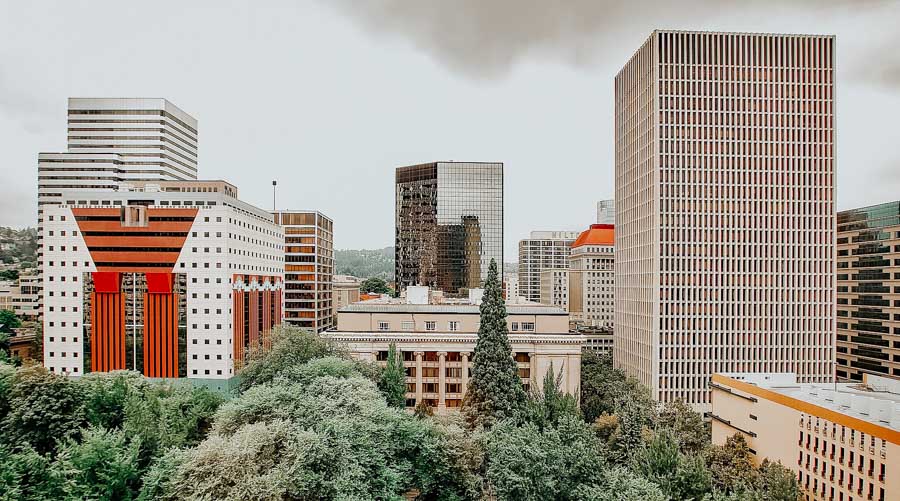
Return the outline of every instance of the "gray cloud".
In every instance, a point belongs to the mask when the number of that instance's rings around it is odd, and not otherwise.
[[[619,53],[618,47],[626,42],[628,53],[635,48],[633,35],[647,36],[653,28],[673,28],[694,29],[711,22],[730,25],[740,22],[746,32],[749,25],[786,23],[796,29],[802,26],[827,27],[827,23],[808,22],[821,18],[833,18],[879,11],[897,4],[884,0],[796,0],[792,2],[769,0],[734,2],[702,0],[623,2],[619,0],[571,0],[556,2],[541,0],[464,0],[435,2],[414,0],[327,0],[326,4],[333,6],[372,34],[403,39],[429,54],[454,71],[480,79],[503,77],[519,63],[531,60],[551,60],[576,65],[597,63],[598,59]],[[892,56],[876,69],[851,64],[854,73],[891,85],[900,85],[900,58],[894,57],[896,29],[888,29],[892,39],[869,49]],[[621,64],[625,60],[617,60],[610,63]]]

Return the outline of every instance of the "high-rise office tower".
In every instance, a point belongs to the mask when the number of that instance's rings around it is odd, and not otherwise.
[[[654,31],[615,78],[616,194],[615,277],[615,364],[641,380],[662,403],[681,398],[701,410],[709,410],[711,374],[721,372],[796,372],[800,382],[825,382],[833,378],[835,332],[834,87],[834,36]]]
[[[333,327],[335,323],[333,307],[333,281],[334,263],[333,240],[333,220],[316,211],[286,210],[274,212],[275,222],[284,227],[285,291],[284,318],[287,322],[315,332],[321,332]]]
[[[552,269],[563,270],[568,268],[570,249],[571,245],[580,233],[576,231],[532,231],[527,239],[519,240],[519,281],[520,295],[530,301],[541,302],[541,273],[545,270]]]
[[[897,257],[900,252],[900,201],[839,212],[837,218],[837,360],[836,376],[841,380],[862,381],[864,373],[900,378],[900,295],[900,261]]]
[[[615,200],[603,200],[598,202],[597,203],[597,218],[596,223],[599,224],[615,225]]]
[[[492,258],[502,270],[503,262],[503,164],[483,162],[436,162],[425,164],[396,168],[395,229],[395,277],[398,290],[414,285],[426,285],[452,295],[463,293],[465,289],[480,288]]]

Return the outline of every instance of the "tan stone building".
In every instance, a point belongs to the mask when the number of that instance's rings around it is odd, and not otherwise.
[[[328,337],[346,345],[356,359],[386,362],[390,343],[395,343],[403,359],[407,377],[407,407],[423,402],[440,412],[460,406],[468,384],[470,367],[480,321],[480,290],[471,290],[468,299],[447,299],[438,294],[429,294],[426,287],[407,287],[407,298],[382,298],[349,305],[338,311],[338,329],[324,333]],[[523,385],[527,388],[543,379],[551,365],[556,373],[562,372],[561,384],[564,391],[575,395],[579,389],[582,335],[568,333],[568,314],[561,309],[530,302],[507,302],[509,339]]]
[[[350,304],[360,301],[360,281],[357,277],[346,275],[334,275],[332,280],[333,304],[333,316],[335,323],[335,327],[338,317],[337,313],[339,309]]]
[[[801,488],[808,500],[847,501],[875,500],[883,501],[900,499],[900,381],[867,374],[863,383],[797,383],[793,373],[740,373],[712,375],[712,439],[714,444],[723,444],[728,437],[737,433],[744,435],[758,463],[766,458],[780,462],[797,473]]]

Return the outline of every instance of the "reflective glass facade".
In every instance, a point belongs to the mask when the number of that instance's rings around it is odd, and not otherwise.
[[[900,202],[892,202],[838,213],[837,258],[837,363],[836,374],[839,379],[862,381],[864,373],[896,377],[900,376]]]
[[[503,163],[437,162],[398,168],[396,172],[395,229],[395,266],[397,286],[402,289],[410,285],[426,285],[455,295],[466,289],[479,287],[486,277],[491,258],[502,268],[503,258]]]

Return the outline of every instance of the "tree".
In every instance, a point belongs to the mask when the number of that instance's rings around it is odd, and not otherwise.
[[[377,277],[372,277],[363,281],[360,285],[360,293],[386,294],[392,293],[392,291],[388,286],[384,279]]]
[[[27,443],[39,453],[49,453],[54,450],[57,441],[79,436],[81,427],[87,423],[86,419],[82,388],[74,381],[66,377],[52,374],[42,367],[34,366],[19,369],[13,378],[8,401],[9,409],[0,426],[0,439],[11,444]]]
[[[12,333],[12,329],[17,328],[21,326],[21,320],[17,317],[13,311],[9,310],[0,310],[0,332]]]
[[[480,326],[473,357],[472,374],[463,403],[463,410],[469,424],[474,425],[479,423],[489,427],[495,422],[504,419],[514,419],[521,416],[525,402],[525,393],[518,375],[517,365],[513,358],[508,337],[507,314],[499,279],[496,261],[492,259],[490,265],[480,311]]]
[[[713,446],[709,448],[706,457],[706,462],[712,476],[713,485],[719,490],[730,493],[753,488],[757,482],[757,471],[754,466],[749,448],[743,435],[737,433],[727,439],[725,444],[721,446]]]
[[[272,330],[271,337],[271,346],[268,350],[258,347],[251,349],[244,366],[239,372],[240,380],[240,391],[244,391],[253,386],[273,380],[278,374],[288,368],[301,365],[313,359],[337,354],[341,351],[334,345],[313,332],[306,331],[290,325],[281,325]]]
[[[61,446],[56,460],[52,467],[59,477],[65,479],[62,489],[66,499],[113,499],[126,500],[135,498],[139,487],[141,469],[138,463],[140,445],[139,440],[128,440],[122,431],[110,431],[100,428],[90,428],[85,433],[81,441],[69,440]]]
[[[398,356],[395,343],[390,343],[388,353],[387,364],[381,375],[379,383],[379,388],[384,396],[389,406],[404,409],[406,404],[406,377],[402,359]]]
[[[704,423],[700,414],[696,412],[682,400],[678,399],[667,403],[659,415],[657,426],[660,428],[670,430],[673,435],[677,437],[681,452],[688,455],[699,454],[710,445],[711,437],[708,425]]]
[[[619,402],[628,400],[636,404],[648,413],[652,413],[656,405],[646,387],[636,379],[628,376],[622,371],[613,367],[611,354],[598,355],[590,349],[582,351],[581,378],[581,408],[586,422],[593,422],[603,414],[611,415],[617,413]]]
[[[800,487],[796,476],[793,471],[785,467],[779,462],[771,462],[766,458],[760,466],[757,484],[757,489],[765,494],[764,498],[769,500],[778,501],[797,501],[800,496]]]
[[[19,270],[15,269],[8,269],[0,271],[0,280],[5,281],[16,281],[19,277]]]
[[[694,456],[689,457],[679,452],[679,443],[669,430],[663,429],[654,433],[650,441],[642,446],[633,458],[633,469],[648,480],[658,485],[662,491],[673,499],[685,500],[700,499],[711,490],[711,481],[709,472],[700,457]]]
[[[546,373],[542,385],[532,384],[528,397],[526,408],[528,421],[532,422],[541,429],[556,426],[564,416],[581,417],[581,413],[576,398],[572,395],[566,393],[561,390],[563,373],[562,367],[557,375],[551,362],[549,369]]]

